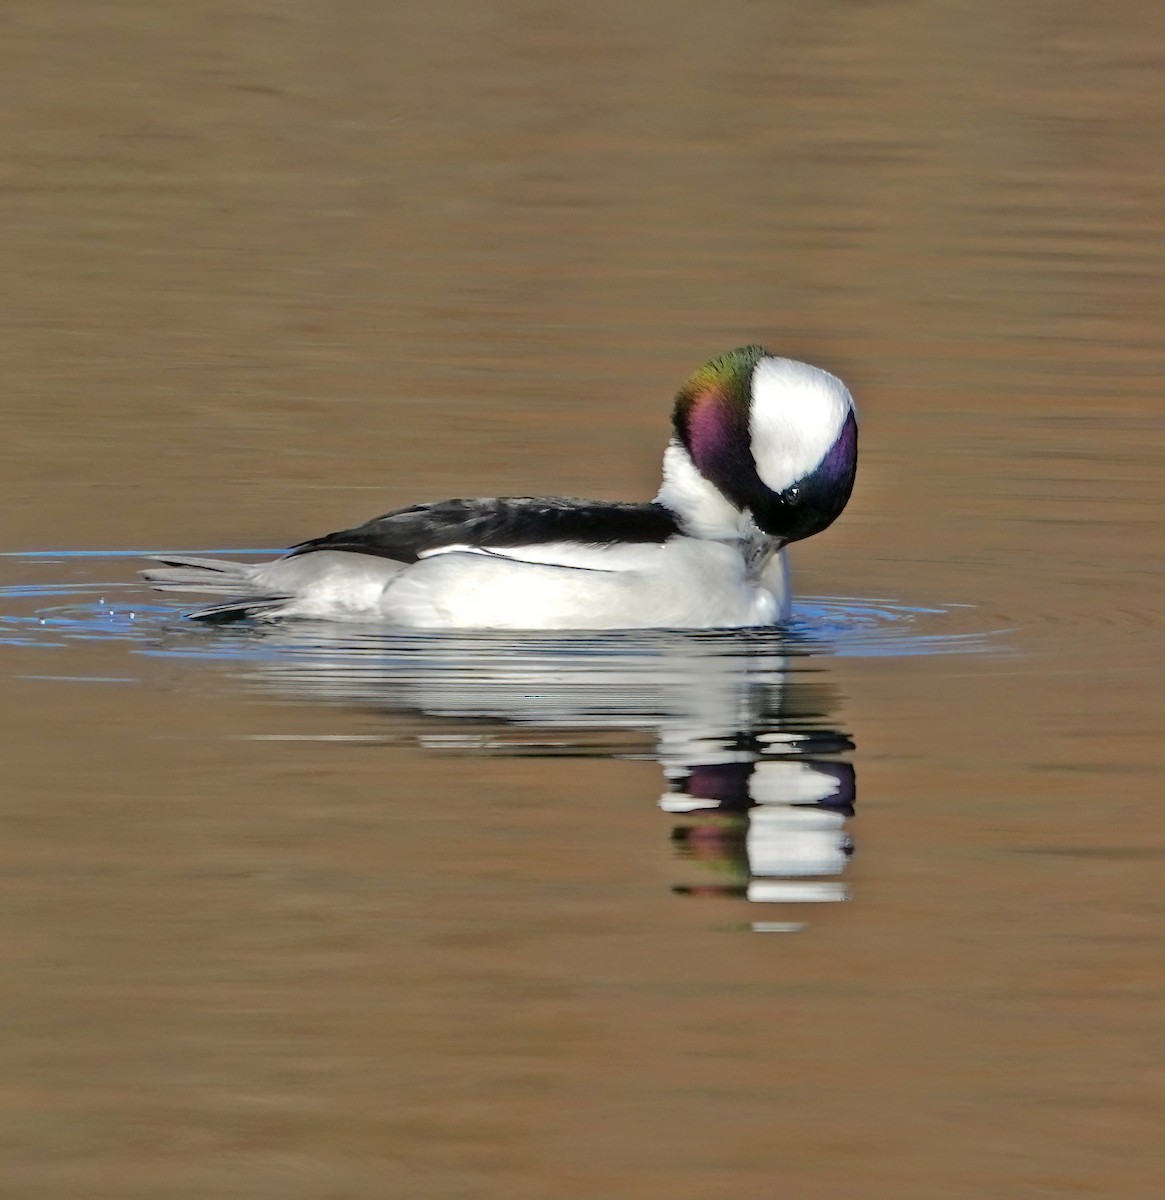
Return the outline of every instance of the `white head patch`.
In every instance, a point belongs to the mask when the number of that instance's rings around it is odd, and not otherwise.
[[[759,360],[753,372],[750,429],[753,455],[762,483],[780,493],[816,468],[837,439],[853,406],[852,396],[840,379],[821,369],[790,359],[767,357]]]

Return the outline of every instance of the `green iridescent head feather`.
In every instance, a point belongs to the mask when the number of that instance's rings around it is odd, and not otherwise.
[[[750,513],[759,528],[785,542],[800,539],[827,527],[843,509],[852,488],[857,456],[857,428],[848,394],[840,381],[816,368],[771,357],[761,346],[749,345],[729,352],[701,366],[678,392],[673,417],[676,438],[698,472],[739,509]],[[761,432],[771,440],[774,399],[787,410],[777,429],[786,430],[792,411],[817,413],[816,419],[836,417],[839,425],[822,427],[834,438],[833,445],[820,447],[825,455],[817,462],[805,462],[802,476],[774,489],[762,479],[754,454],[752,425],[759,396],[754,395],[762,360],[768,360],[767,391],[762,390]],[[788,375],[787,367],[793,373],[774,389],[772,371]],[[830,382],[822,392],[822,381]]]
[[[673,412],[673,424],[676,435],[702,473],[717,482],[735,469],[751,466],[748,431],[749,427],[752,377],[757,363],[769,353],[760,345],[748,345],[728,352],[706,363],[696,371],[678,391]]]
[[[681,433],[680,422],[685,421],[691,410],[703,397],[718,396],[721,402],[743,407],[745,414],[749,406],[752,376],[759,359],[769,356],[767,351],[759,345],[749,345],[732,350],[709,361],[694,372],[677,393],[674,417],[677,433]]]

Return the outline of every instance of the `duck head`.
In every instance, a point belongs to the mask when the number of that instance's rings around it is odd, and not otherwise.
[[[686,531],[695,536],[730,539],[748,536],[753,526],[783,545],[825,530],[844,509],[853,488],[857,459],[857,424],[853,401],[846,386],[834,375],[808,364],[769,355],[761,346],[738,348],[703,365],[677,393],[673,417],[674,433],[664,458],[664,483],[656,500],[676,513]]]

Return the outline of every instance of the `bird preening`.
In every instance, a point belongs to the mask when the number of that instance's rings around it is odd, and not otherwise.
[[[202,620],[306,618],[361,621],[424,629],[530,629],[731,628],[780,624],[791,611],[785,546],[824,530],[841,514],[851,494],[857,465],[857,423],[852,397],[840,379],[818,367],[771,355],[753,344],[712,359],[692,375],[675,396],[672,433],[663,458],[663,482],[654,500],[640,503],[547,498],[457,499],[420,504],[391,512],[358,526],[302,542],[274,561],[249,564],[183,556],[164,557],[142,575],[159,590],[216,593],[224,600],[189,614]]]

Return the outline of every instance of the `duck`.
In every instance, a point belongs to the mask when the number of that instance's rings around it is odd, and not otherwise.
[[[187,614],[191,620],[210,622],[299,618],[366,622],[425,630],[519,630],[718,629],[777,626],[789,620],[791,603],[787,546],[828,529],[847,506],[857,469],[857,414],[852,396],[840,378],[820,368],[748,344],[705,362],[677,391],[672,413],[672,430],[663,457],[661,485],[653,501],[633,502],[528,497],[449,499],[396,509],[357,526],[298,543],[273,561],[250,563],[177,555],[155,555],[143,578],[160,591],[196,591],[230,597]]]

